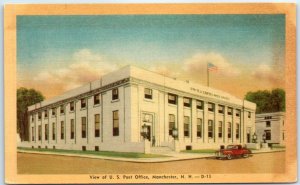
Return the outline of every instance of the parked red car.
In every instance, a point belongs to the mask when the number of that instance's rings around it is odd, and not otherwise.
[[[243,145],[229,145],[225,148],[227,149],[221,149],[215,153],[217,159],[223,159],[225,158],[230,160],[230,159],[238,157],[249,157],[249,154],[251,154],[251,150],[248,149],[244,147],[241,146]]]

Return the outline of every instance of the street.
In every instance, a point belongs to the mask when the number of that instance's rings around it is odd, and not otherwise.
[[[203,173],[244,173],[284,173],[285,167],[285,152],[276,152],[274,153],[267,153],[255,154],[248,158],[243,158],[228,160],[217,160],[213,158],[207,158],[159,163],[143,163],[125,162],[97,159],[51,155],[47,155],[19,153],[17,155],[17,168],[19,174],[95,174],[137,174],[135,173],[144,174],[169,174],[176,173],[174,174]]]

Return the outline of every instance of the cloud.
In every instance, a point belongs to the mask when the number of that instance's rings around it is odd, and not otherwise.
[[[80,86],[91,81],[98,79],[103,75],[112,71],[118,67],[116,65],[110,64],[103,61],[103,57],[101,55],[93,53],[93,52],[87,49],[83,49],[74,53],[71,60],[70,64],[67,66],[61,66],[57,69],[48,69],[44,70],[37,74],[37,76],[33,78],[34,83],[36,83],[44,89],[50,88],[54,88],[59,89],[62,91],[66,91]]]
[[[265,64],[262,64],[258,66],[254,72],[253,70],[252,76],[256,79],[262,80],[266,80],[272,82],[272,83],[276,83],[280,82],[281,79],[280,79],[282,75],[276,73],[270,66]]]
[[[239,69],[231,64],[220,54],[212,52],[208,52],[210,53],[198,53],[184,61],[184,70],[189,73],[196,74],[200,72],[205,72],[207,68],[207,63],[211,63],[218,67],[218,71],[221,75],[230,76],[236,76],[240,74],[241,72]]]

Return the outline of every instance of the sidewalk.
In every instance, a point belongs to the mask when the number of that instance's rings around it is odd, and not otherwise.
[[[26,150],[18,149],[18,152],[23,153],[28,153],[44,155],[57,155],[75,157],[80,157],[89,158],[100,159],[118,161],[130,162],[143,163],[153,163],[177,161],[186,160],[197,159],[215,157],[214,153],[206,153],[208,154],[201,153],[197,153],[177,152],[171,151],[163,154],[169,157],[153,158],[130,158],[114,157],[110,157],[98,155],[94,155],[74,154],[65,153],[45,152],[30,151]],[[279,152],[283,152],[286,150],[284,149],[264,149],[262,150],[253,150],[252,153],[255,154],[266,153]]]

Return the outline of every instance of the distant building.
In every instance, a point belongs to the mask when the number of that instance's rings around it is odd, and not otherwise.
[[[265,133],[265,138],[267,143],[269,143],[285,145],[285,112],[274,112],[272,113],[268,113],[256,114],[256,118],[255,122],[256,126],[256,132],[258,140],[258,142],[263,142],[263,136]]]
[[[93,150],[135,152],[145,152],[146,148],[162,146],[175,149],[174,133],[178,131],[176,146],[181,150],[190,149],[213,148],[233,143],[249,143],[255,131],[255,116],[256,104],[239,99],[225,92],[190,82],[177,80],[152,72],[131,66],[127,66],[117,71],[110,73],[95,81],[59,96],[28,107],[30,140],[28,147],[51,148],[81,150]],[[144,136],[149,142],[144,143]],[[148,134],[142,135],[143,130]]]

